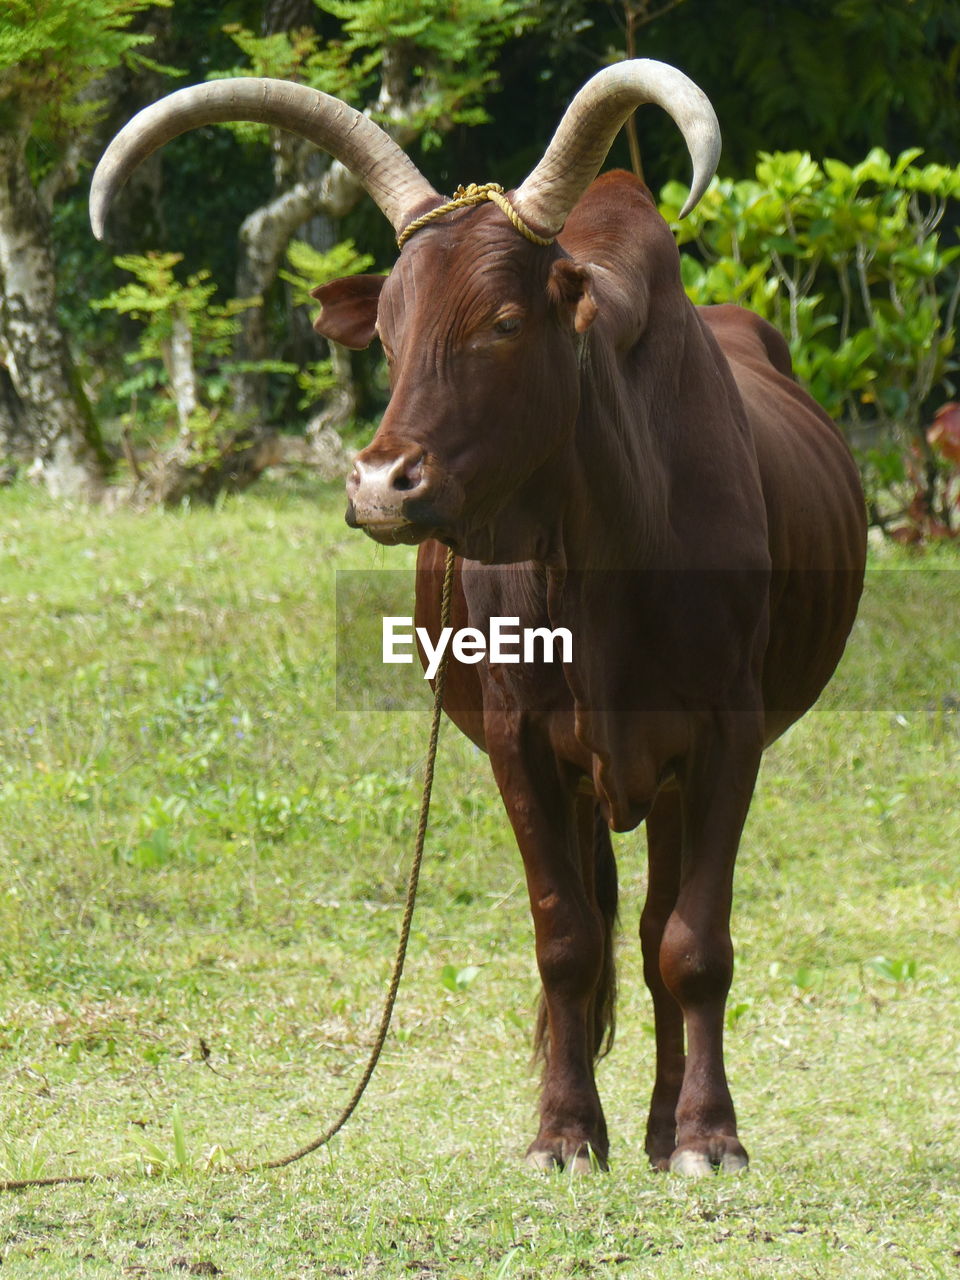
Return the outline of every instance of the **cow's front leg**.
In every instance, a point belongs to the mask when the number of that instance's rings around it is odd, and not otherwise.
[[[529,1163],[541,1168],[573,1166],[578,1171],[590,1170],[592,1155],[603,1166],[609,1153],[606,1126],[594,1078],[595,1007],[604,972],[606,932],[602,913],[584,880],[573,779],[566,778],[548,745],[531,726],[497,717],[499,723],[487,727],[486,736],[494,773],[523,858],[535,934],[537,961],[543,986],[545,1015],[545,1064],[541,1095],[539,1131],[527,1154]]]
[[[734,968],[729,926],[734,864],[759,765],[761,736],[754,717],[730,715],[686,761],[680,780],[682,813],[682,854],[677,902],[665,926],[660,948],[660,966],[664,984],[682,1009],[686,1036],[686,1059],[676,1112],[677,1144],[668,1165],[672,1170],[696,1177],[716,1168],[734,1172],[745,1167],[749,1159],[738,1138],[735,1111],[726,1078],[723,1055],[725,1004]]]

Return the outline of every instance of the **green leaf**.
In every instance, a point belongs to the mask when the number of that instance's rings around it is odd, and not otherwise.
[[[899,959],[891,960],[878,955],[867,962],[867,967],[884,979],[897,984],[901,984],[915,980],[917,973],[917,962],[913,959]]]
[[[451,964],[446,964],[441,971],[440,980],[442,985],[448,990],[454,993],[459,993],[467,989],[475,980],[480,972],[479,967],[471,965],[460,968]]]

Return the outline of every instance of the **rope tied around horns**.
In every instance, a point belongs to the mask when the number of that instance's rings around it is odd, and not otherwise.
[[[472,182],[465,187],[461,185],[457,188],[452,199],[409,223],[397,237],[398,248],[402,249],[407,240],[418,230],[449,212],[491,201],[501,210],[519,233],[534,244],[545,246],[553,243],[554,237],[543,237],[534,232],[523,220],[519,214],[506,198],[502,186],[497,183],[476,184]]]

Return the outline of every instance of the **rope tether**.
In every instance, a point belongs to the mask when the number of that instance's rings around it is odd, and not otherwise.
[[[543,237],[534,232],[523,220],[504,195],[502,185],[495,183],[478,184],[472,183],[467,186],[459,186],[452,199],[411,222],[402,230],[397,239],[398,248],[402,249],[407,240],[418,230],[449,212],[490,201],[501,210],[520,234],[535,244],[545,247],[553,242],[554,237]]]
[[[435,680],[433,709],[414,852],[408,879],[404,913],[400,929],[391,982],[384,1005],[376,1038],[365,1069],[351,1097],[336,1120],[319,1137],[288,1155],[246,1167],[241,1171],[246,1173],[287,1166],[312,1153],[330,1141],[353,1114],[373,1074],[386,1039],[402,975],[413,915],[427,829],[445,685],[448,648],[444,650]],[[441,599],[440,630],[448,625],[450,617],[455,553],[449,548],[446,555]]]
[[[415,843],[392,974],[376,1037],[364,1071],[351,1097],[333,1123],[318,1137],[288,1155],[241,1167],[237,1171],[244,1174],[285,1167],[311,1154],[330,1141],[343,1127],[356,1109],[376,1067],[386,1039],[402,976],[413,916],[426,836],[441,720],[449,647],[443,653],[435,680],[433,709]],[[0,1180],[0,1192],[42,1187],[116,1180],[120,1175],[91,1173],[15,1180]],[[440,627],[445,629],[450,619],[455,553],[448,548],[445,563],[441,598]]]

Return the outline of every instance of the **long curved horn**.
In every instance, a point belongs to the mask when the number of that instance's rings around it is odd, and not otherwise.
[[[94,174],[90,196],[90,220],[97,239],[102,238],[106,214],[113,197],[132,172],[148,155],[179,134],[203,125],[231,121],[249,121],[273,125],[295,133],[332,155],[357,177],[398,233],[409,219],[410,212],[438,193],[390,136],[375,123],[340,100],[302,85],[273,79],[243,77],[209,82],[179,90],[142,110],[112,139]]]
[[[572,208],[598,173],[619,130],[636,108],[646,103],[656,103],[669,114],[682,132],[694,166],[690,194],[680,215],[684,216],[696,205],[714,173],[720,153],[721,142],[718,120],[706,95],[689,78],[675,68],[653,60],[639,59],[614,64],[594,75],[574,97],[544,155],[513,196],[512,203],[521,217],[548,236],[558,233]]]

